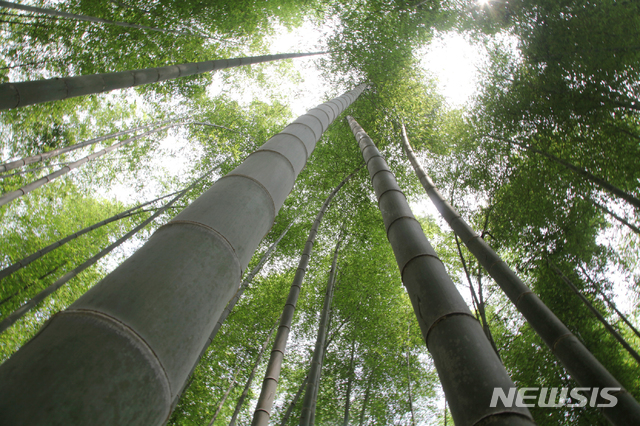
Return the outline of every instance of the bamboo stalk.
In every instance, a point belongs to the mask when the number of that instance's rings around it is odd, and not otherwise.
[[[527,287],[509,267],[491,248],[461,217],[443,198],[417,161],[406,135],[406,131],[403,126],[402,138],[405,151],[420,181],[433,203],[454,231],[489,274],[501,288],[524,317],[562,363],[568,372],[581,386],[595,388],[621,388],[615,395],[618,401],[614,407],[603,407],[602,412],[613,425],[640,424],[640,406],[633,397],[600,363],[540,299]],[[447,397],[455,421],[454,406],[455,400]]]
[[[93,94],[108,92],[113,90],[127,88],[223,69],[284,59],[324,54],[325,52],[314,52],[312,53],[297,53],[268,55],[208,61],[136,70],[71,77],[57,78],[36,81],[18,82],[0,84],[0,110],[9,109],[46,102]]]
[[[300,426],[310,426],[314,423],[311,420],[315,412],[315,403],[317,396],[317,389],[321,375],[322,363],[324,356],[324,347],[327,335],[327,329],[329,318],[329,311],[332,301],[336,275],[336,265],[341,241],[339,240],[335,247],[332,265],[330,270],[327,287],[320,319],[316,341],[308,377],[300,422]]]
[[[320,223],[332,200],[338,192],[356,172],[357,169],[336,186],[328,196],[321,207],[312,226],[297,268],[284,309],[265,375],[261,392],[253,417],[252,426],[267,426],[269,421],[281,368],[285,350],[297,301],[306,272]]]
[[[178,122],[153,129],[141,134],[116,143],[99,151],[82,158],[46,176],[32,182],[16,190],[3,194],[0,198],[0,206],[3,206],[59,177],[64,175],[90,161],[128,144],[137,140],[166,129],[183,124],[182,122]]]
[[[163,126],[177,120],[166,120],[161,122],[151,123],[143,126],[98,137],[82,142],[66,147],[56,149],[33,156],[23,158],[9,162],[0,165],[0,172],[3,172],[17,168],[40,161],[58,156],[64,153],[70,152],[102,141],[149,128],[150,127],[159,126],[157,127]]]
[[[32,262],[40,258],[46,254],[83,235],[93,230],[101,227],[113,222],[129,216],[134,212],[145,206],[177,194],[177,192],[172,193],[138,205],[94,224],[84,228],[41,249],[31,254],[0,271],[0,280],[25,267]]]
[[[553,271],[560,276],[560,277],[580,299],[583,303],[594,315],[609,332],[624,348],[636,361],[640,366],[640,354],[631,347],[628,343],[612,326],[593,305],[580,291],[566,275],[552,262],[548,260],[550,266]]]
[[[366,87],[362,85],[339,97],[310,110],[264,144],[169,222],[160,228],[133,255],[65,310],[55,315],[37,335],[0,366],[0,411],[6,424],[129,424],[161,425],[165,423],[225,306],[234,294],[242,275],[260,242],[271,227],[277,214],[294,185],[296,179],[323,133],[335,118],[354,101]]]
[[[451,406],[451,411],[457,425],[474,425],[483,422],[499,425],[534,425],[527,407],[508,407],[500,401],[492,407],[491,401],[495,389],[501,389],[507,394],[515,386],[485,335],[481,325],[473,315],[448,274],[443,264],[425,236],[419,223],[415,218],[391,171],[371,139],[352,117],[347,117],[370,174],[389,242],[393,249],[403,282],[410,298],[427,347],[431,354],[446,396]]]
[[[123,27],[154,31],[172,34],[208,38],[210,38],[174,30],[162,29],[141,25],[107,20],[90,16],[74,14],[50,9],[36,7],[8,2],[4,1],[0,1],[0,7],[48,15],[58,17],[69,18],[74,20],[112,25]]]

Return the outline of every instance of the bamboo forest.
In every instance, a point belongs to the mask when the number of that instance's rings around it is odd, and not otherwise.
[[[281,425],[355,426],[640,425],[640,2],[632,0],[0,0],[0,425]]]

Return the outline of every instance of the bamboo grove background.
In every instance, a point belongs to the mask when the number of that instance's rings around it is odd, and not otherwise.
[[[80,159],[136,135],[141,137],[0,208],[2,269],[58,240],[140,204],[188,187],[203,175],[207,176],[128,242],[68,282],[0,335],[0,357],[5,360],[31,338],[51,315],[67,307],[139,247],[158,228],[295,118],[289,106],[294,97],[282,82],[303,80],[291,61],[312,61],[323,73],[322,87],[312,87],[323,103],[364,82],[369,86],[347,110],[373,139],[411,203],[428,199],[401,147],[403,126],[421,163],[442,194],[635,398],[640,398],[639,364],[566,284],[569,280],[635,351],[639,350],[638,312],[639,78],[640,11],[634,2],[573,0],[504,2],[344,0],[332,1],[102,1],[35,2],[30,5],[101,19],[97,22],[0,7],[0,76],[2,83],[123,71],[286,52],[269,52],[269,36],[279,29],[313,25],[326,31],[313,50],[328,54],[195,75],[127,89],[0,111],[2,162],[49,152],[109,134],[140,129],[0,174],[3,195]],[[298,424],[305,395],[286,414],[308,373],[336,243],[340,239],[324,361],[316,401],[315,424],[401,424],[452,425],[434,367],[400,277],[367,173],[344,113],[326,130],[246,271],[250,271],[275,240],[288,231],[251,282],[201,358],[169,420],[170,425],[199,425],[228,424],[260,351],[281,314],[310,227],[330,192],[348,175],[359,169],[336,195],[321,222],[294,317],[272,416],[272,424]],[[441,218],[426,216],[417,219],[518,387],[577,387],[575,382]],[[0,312],[2,321],[32,297],[148,219],[170,198],[155,202],[82,235],[0,281]],[[473,100],[461,107],[448,106],[430,75],[419,66],[419,52],[441,32],[458,31],[489,51]],[[594,425],[608,423],[596,408],[535,408],[530,411],[538,424]],[[238,424],[250,423],[268,358],[265,354],[239,413]],[[185,164],[177,175],[166,170],[180,143]],[[230,95],[252,84],[261,94],[241,103]],[[117,201],[108,188],[131,188],[138,198]],[[116,25],[112,22],[134,24],[145,28]]]

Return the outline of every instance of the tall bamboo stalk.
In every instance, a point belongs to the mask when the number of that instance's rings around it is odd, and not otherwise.
[[[372,371],[369,376],[362,405],[362,407],[359,422],[359,426],[364,426],[366,412],[366,408],[370,397],[371,387],[372,385],[374,372]]]
[[[16,190],[3,194],[0,198],[0,206],[4,205],[34,190],[59,177],[64,175],[88,162],[119,148],[137,140],[166,129],[183,124],[182,122],[178,122],[153,129],[141,134],[116,143],[99,151],[82,158],[44,177],[30,183]]]
[[[309,262],[317,232],[322,219],[333,198],[355,173],[354,171],[335,187],[328,196],[321,207],[312,226],[297,268],[283,312],[265,375],[261,392],[253,417],[252,426],[268,426],[275,395],[283,358],[296,305]]]
[[[147,129],[150,127],[160,127],[176,121],[178,121],[174,119],[149,124],[131,129],[110,134],[98,137],[69,146],[52,150],[47,152],[41,153],[34,156],[26,157],[6,163],[0,165],[0,172],[3,172],[17,168],[40,161],[58,156],[64,153],[70,152],[99,142],[141,130]]]
[[[49,286],[40,292],[19,308],[4,319],[0,324],[0,333],[2,333],[33,308],[51,294],[56,291],[73,278],[86,269],[94,264],[109,253],[126,241],[168,209],[194,187],[220,166],[220,164],[207,172],[166,204],[159,209],[152,215],[116,241],[71,271],[67,273]]]
[[[230,421],[229,426],[235,426],[236,424],[237,418],[241,410],[256,373],[258,367],[267,348],[280,321],[278,318],[275,323],[271,329],[267,338],[259,352],[251,372],[240,397],[237,402],[236,407]],[[212,421],[209,426],[213,426],[213,421]]]
[[[162,29],[150,27],[142,25],[113,21],[103,19],[84,15],[73,14],[56,10],[36,7],[2,1],[0,1],[0,7],[2,7],[47,15],[51,16],[67,18],[80,21],[113,25],[128,28],[132,28],[166,33],[189,36],[202,37],[200,36],[175,30]]]
[[[315,401],[317,397],[317,386],[321,377],[322,362],[324,355],[324,346],[327,334],[327,327],[335,282],[337,259],[341,241],[339,240],[335,247],[332,265],[330,271],[322,310],[319,324],[317,336],[306,387],[305,396],[303,400],[302,412],[300,422],[300,426],[312,426],[311,419],[315,410]]]
[[[500,402],[493,408],[490,403],[495,389],[500,387],[506,394],[515,386],[487,339],[481,326],[473,315],[448,274],[443,264],[425,236],[419,223],[413,215],[406,199],[385,161],[372,141],[359,124],[351,117],[347,117],[370,174],[390,244],[393,249],[402,279],[412,303],[425,342],[432,356],[446,396],[449,401],[456,424],[461,426],[477,424],[481,421],[497,425],[534,425],[528,409],[518,407],[506,407]]]
[[[80,96],[107,92],[117,89],[128,88],[217,70],[278,60],[323,54],[327,52],[314,52],[312,53],[297,53],[268,55],[198,62],[137,70],[108,73],[33,81],[8,83],[0,84],[0,110],[8,109]]]
[[[548,260],[550,266],[553,271],[560,276],[560,277],[580,299],[583,303],[594,315],[607,330],[624,348],[636,361],[640,366],[640,354],[632,348],[629,344],[613,327],[581,292],[569,278],[552,262]]]
[[[143,207],[169,197],[178,193],[180,191],[162,196],[150,201],[143,203],[89,226],[84,228],[57,241],[31,254],[0,271],[0,280],[25,267],[32,262],[40,258],[46,254],[83,235],[93,230],[101,227],[118,220],[131,216],[130,215]]]
[[[151,238],[127,260],[63,312],[56,314],[38,334],[0,367],[0,424],[98,424],[159,425],[164,423],[224,308],[237,289],[242,275],[258,245],[273,224],[275,217],[322,134],[333,120],[357,98],[366,86],[359,87],[308,112],[274,136],[168,223],[157,230]]]
[[[603,297],[605,301],[616,313],[634,333],[640,339],[640,332],[636,328],[621,311],[617,308],[615,304],[605,293],[602,289],[600,285],[592,279],[582,265],[579,266],[584,275],[587,279],[594,287],[599,294]]]
[[[402,138],[405,151],[419,179],[433,203],[453,230],[501,288],[538,334],[562,363],[569,373],[582,387],[600,388],[609,387],[622,389],[614,394],[619,402],[613,407],[602,408],[603,413],[612,424],[621,425],[640,424],[640,406],[635,400],[584,346],[541,300],[526,286],[508,266],[491,248],[460,216],[456,210],[445,201],[417,161],[406,135],[406,131],[403,125]],[[447,396],[455,421],[454,406],[455,401]]]
[[[348,426],[349,422],[350,414],[350,407],[351,391],[352,387],[353,377],[355,373],[354,368],[355,342],[355,337],[352,342],[350,357],[349,369],[348,378],[347,388],[345,398],[345,407],[343,421],[343,426]]]

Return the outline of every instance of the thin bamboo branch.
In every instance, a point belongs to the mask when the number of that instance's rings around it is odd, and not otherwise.
[[[317,389],[321,375],[322,363],[324,356],[324,346],[326,341],[330,307],[331,305],[336,275],[336,267],[341,241],[340,239],[336,245],[334,252],[333,260],[329,275],[328,282],[319,324],[316,342],[311,362],[302,410],[300,422],[300,426],[312,426],[311,418],[313,417],[315,410],[315,400],[317,396]]]
[[[635,233],[640,235],[640,229],[636,226],[632,224],[622,217],[605,207],[594,201],[592,201],[592,203],[595,207],[599,209],[605,213],[608,214],[617,220],[621,223],[625,225],[629,228]]]
[[[605,294],[600,285],[593,280],[589,275],[582,265],[578,265],[587,279],[595,288],[602,296],[606,302],[627,325],[634,333],[640,340],[640,333],[621,311],[617,308],[614,302]]]

